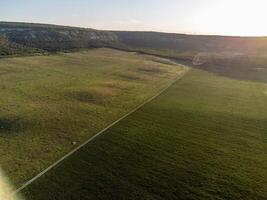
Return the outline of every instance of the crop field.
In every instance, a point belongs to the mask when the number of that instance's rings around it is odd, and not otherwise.
[[[15,186],[19,186],[54,162],[105,127],[137,106],[154,95],[185,72],[185,68],[165,59],[106,49],[91,50],[73,53],[60,53],[48,56],[38,56],[0,59],[0,166]]]
[[[193,69],[164,93],[108,130],[27,187],[21,193],[26,200],[85,199],[195,199],[219,199],[235,200],[239,199],[248,200],[258,199],[262,200],[267,199],[267,112],[267,86],[263,83],[232,79],[197,69]]]

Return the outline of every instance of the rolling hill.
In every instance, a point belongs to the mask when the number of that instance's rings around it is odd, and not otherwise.
[[[129,46],[138,48],[159,49],[166,49],[179,51],[208,52],[220,52],[243,53],[253,53],[266,52],[267,41],[267,37],[241,37],[219,36],[191,35],[179,34],[171,33],[149,32],[138,32],[120,31],[115,32],[118,37],[120,42],[124,44]]]

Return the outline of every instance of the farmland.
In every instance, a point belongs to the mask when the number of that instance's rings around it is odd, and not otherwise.
[[[267,131],[267,74],[266,37],[240,37],[191,35],[155,32],[107,31],[84,28],[44,24],[0,22],[0,179],[0,196],[4,185],[9,193],[19,187],[91,138],[90,142],[20,191],[20,195],[25,196],[25,200],[60,199],[177,199],[204,200],[208,199],[247,200],[267,200]],[[149,99],[157,94],[161,95],[145,104]],[[160,92],[168,85],[172,86],[162,93]],[[113,126],[113,122],[127,116]],[[145,105],[136,111],[135,107]]]
[[[196,69],[193,69],[161,95],[105,132],[30,185],[21,192],[27,200],[58,199],[196,199],[226,199],[230,200],[243,199],[267,199],[267,137],[266,133],[267,127],[267,91],[266,84],[261,82],[235,79]]]
[[[37,56],[0,59],[0,156],[1,167],[16,187],[28,180],[87,139],[155,94],[186,71],[184,67],[176,64],[168,60],[108,49],[96,49],[70,53],[58,53],[48,56]]]

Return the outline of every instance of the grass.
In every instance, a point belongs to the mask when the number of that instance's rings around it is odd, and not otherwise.
[[[56,55],[13,58],[0,59],[0,165],[15,186],[19,186],[28,180],[87,139],[155,94],[184,72],[184,67],[172,64],[163,64],[164,59],[156,63],[154,56],[144,56],[107,49],[94,50],[72,53],[61,53]],[[141,68],[153,70],[148,73],[139,70]],[[133,75],[137,79],[128,78]]]
[[[112,47],[116,49],[121,49],[126,51],[130,51],[137,52],[141,54],[151,55],[159,57],[166,58],[177,61],[193,68],[199,69],[214,73],[219,75],[224,76],[235,79],[252,81],[256,82],[267,83],[267,69],[266,65],[267,61],[267,56],[263,52],[256,54],[244,54],[224,52],[225,53],[211,52],[183,51],[178,51],[167,49],[151,49],[133,48],[122,46]],[[165,63],[165,61],[162,62]]]
[[[237,80],[194,69],[189,72],[179,81],[160,96],[104,133],[26,188],[21,192],[26,200],[59,199],[164,199],[218,199],[237,200],[235,199],[260,200],[267,199],[267,137],[266,133],[267,105],[266,84]]]
[[[266,55],[241,55],[237,56],[231,55],[216,54],[212,55],[213,54],[207,54],[206,57],[206,63],[202,65],[198,66],[193,66],[197,68],[198,68],[215,73],[219,75],[225,76],[241,80],[248,80],[252,81],[257,82],[267,83],[267,66],[266,68],[267,59]]]

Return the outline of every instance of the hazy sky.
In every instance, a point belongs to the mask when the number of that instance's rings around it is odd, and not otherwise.
[[[240,35],[267,35],[267,27],[266,23],[267,15],[267,0],[0,0],[0,21],[19,21],[70,25],[100,29],[117,30],[136,30],[157,31],[187,33],[200,34]]]

